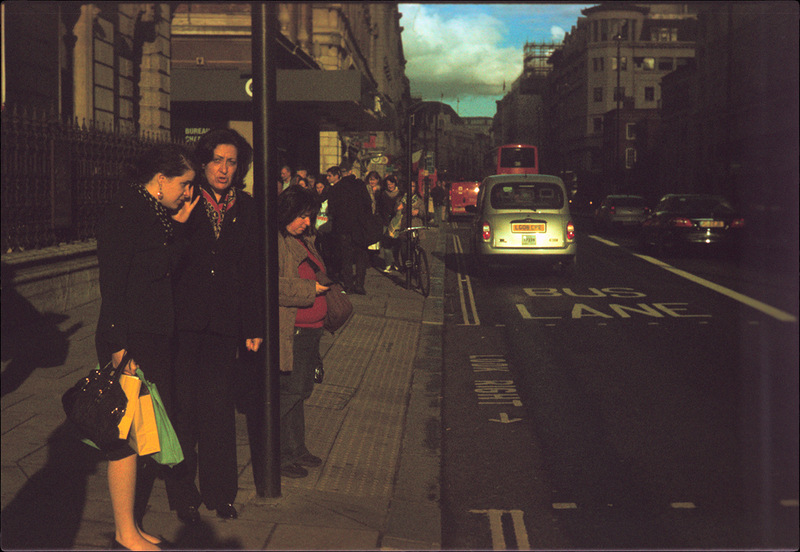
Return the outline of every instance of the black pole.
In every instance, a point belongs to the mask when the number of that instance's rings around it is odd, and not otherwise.
[[[277,189],[269,184],[269,175],[274,173],[272,166],[276,164],[275,143],[270,137],[270,122],[274,128],[276,93],[276,71],[274,66],[277,25],[274,2],[253,2],[251,6],[253,93],[254,191],[261,210],[262,253],[259,257],[263,260],[261,272],[264,276],[265,304],[265,338],[263,354],[264,393],[260,458],[253,461],[255,485],[258,496],[274,498],[281,495],[280,475],[279,404],[279,343],[277,223]],[[256,470],[256,460],[263,464]]]
[[[616,59],[617,63],[616,86],[616,97],[615,144],[614,177],[613,175],[612,193],[616,193],[617,189],[617,180],[620,173],[620,125],[621,93],[620,82],[621,72],[621,56],[620,58],[621,35],[618,33],[615,37],[617,45],[617,54]]]
[[[409,113],[408,118],[408,182],[406,204],[404,215],[406,222],[405,228],[410,228],[412,219],[411,213],[412,197],[413,173],[413,144],[412,139],[413,113]],[[406,289],[410,289],[410,256],[411,250],[409,237],[406,233],[405,256],[405,269]]]

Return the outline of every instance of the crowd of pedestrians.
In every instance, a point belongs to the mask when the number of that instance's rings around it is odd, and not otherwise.
[[[243,361],[264,353],[263,298],[258,252],[260,248],[255,201],[244,189],[244,178],[252,159],[252,147],[233,129],[214,129],[202,136],[193,149],[172,145],[155,145],[132,164],[130,187],[125,185],[99,223],[98,255],[102,304],[96,335],[99,364],[126,362],[123,371],[133,376],[139,367],[150,381],[156,383],[182,449],[184,461],[171,468],[156,463],[150,456],[139,456],[125,439],[103,448],[109,462],[108,480],[116,529],[111,547],[154,551],[170,544],[144,530],[144,516],[155,477],[164,478],[170,507],[186,525],[200,522],[199,506],[203,505],[225,519],[238,517],[234,504],[238,487],[235,414],[241,388],[258,388],[255,381],[241,383],[255,370],[240,370]],[[311,396],[316,374],[323,373],[319,348],[327,306],[327,286],[316,281],[319,271],[340,282],[348,293],[365,294],[365,275],[370,266],[388,272],[400,269],[407,208],[411,210],[411,225],[423,225],[423,201],[415,192],[410,207],[396,177],[372,171],[362,181],[349,164],[330,167],[323,176],[311,175],[305,167],[282,167],[277,181],[279,234],[280,455],[281,476],[300,479],[323,462],[305,446],[304,402]]]

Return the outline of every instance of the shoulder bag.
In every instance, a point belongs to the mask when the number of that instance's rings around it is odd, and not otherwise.
[[[333,333],[342,327],[349,319],[353,311],[353,306],[341,284],[332,281],[325,272],[321,271],[318,265],[312,261],[307,257],[304,261],[315,271],[317,281],[322,285],[330,287],[325,295],[327,304],[327,313],[322,326],[331,333]]]

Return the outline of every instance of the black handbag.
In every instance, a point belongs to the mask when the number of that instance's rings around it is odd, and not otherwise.
[[[62,395],[62,404],[68,420],[78,429],[82,436],[88,438],[100,448],[113,444],[120,438],[118,426],[127,408],[127,398],[120,384],[119,379],[129,359],[127,352],[117,367],[111,361],[104,367],[93,370]]]

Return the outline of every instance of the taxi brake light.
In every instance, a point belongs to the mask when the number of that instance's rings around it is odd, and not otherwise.
[[[743,218],[740,218],[733,220],[730,226],[732,228],[741,228],[745,226],[745,223]]]
[[[574,240],[575,236],[575,229],[573,224],[571,220],[567,225],[566,230],[566,236],[568,241],[570,241]]]
[[[491,238],[491,228],[488,222],[489,221],[484,221],[482,228],[482,238],[484,242],[489,242]]]

